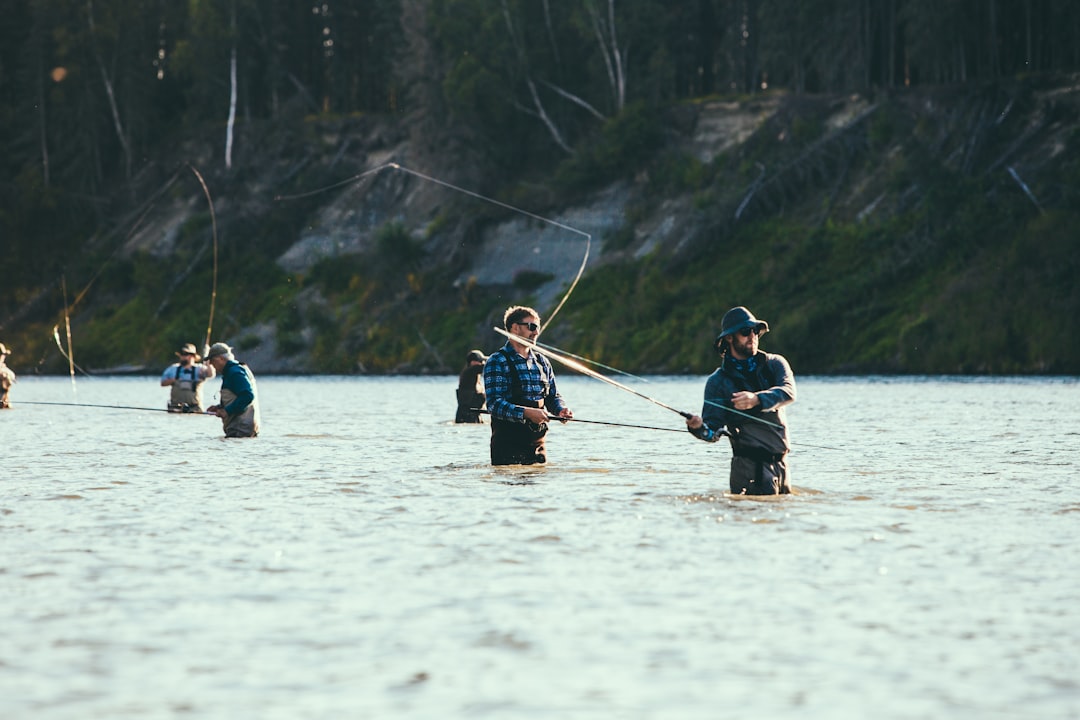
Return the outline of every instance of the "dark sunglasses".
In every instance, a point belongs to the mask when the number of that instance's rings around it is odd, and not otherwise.
[[[532,322],[516,322],[511,325],[521,325],[527,327],[531,331],[538,331],[540,327],[538,323]]]
[[[759,335],[760,333],[757,327],[750,328],[745,328],[739,331],[739,335],[745,338],[747,338],[753,335]]]

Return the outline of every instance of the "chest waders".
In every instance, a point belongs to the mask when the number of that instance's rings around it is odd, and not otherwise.
[[[541,464],[546,462],[545,439],[548,428],[547,423],[536,424],[529,422],[519,423],[493,418],[491,423],[492,431],[490,447],[492,465],[527,464]],[[514,360],[505,348],[501,351],[508,361],[511,384],[511,402],[519,406],[540,408],[544,407],[544,400],[525,400],[522,380]],[[537,361],[542,380],[543,394],[546,398],[548,387],[543,366]]]
[[[178,413],[194,413],[203,411],[202,405],[201,388],[202,381],[198,378],[199,370],[197,364],[187,368],[178,364],[175,376],[175,382],[171,385],[170,398],[167,408],[169,412]]]
[[[729,479],[730,490],[733,494],[760,495],[788,494],[792,491],[786,462],[787,447],[785,430],[752,420],[730,424],[732,455]],[[752,374],[734,373],[725,373],[731,380],[736,391],[758,392],[773,386],[776,381],[768,372],[767,362],[762,361]],[[782,425],[779,413],[757,410],[750,413],[775,425]]]
[[[481,388],[482,365],[462,372],[459,378],[459,385],[456,391],[457,407],[455,418],[455,423],[482,423],[481,415],[478,411],[482,409],[486,398]]]
[[[14,375],[12,371],[6,367],[0,368],[0,409],[10,409],[9,394],[10,389],[14,382]]]
[[[223,419],[223,428],[226,437],[238,438],[257,437],[259,430],[259,421],[256,397],[248,407],[238,414],[229,416]],[[220,392],[220,406],[226,407],[237,399],[236,394],[223,386]],[[247,374],[254,393],[255,385],[253,375],[242,365],[238,366]]]

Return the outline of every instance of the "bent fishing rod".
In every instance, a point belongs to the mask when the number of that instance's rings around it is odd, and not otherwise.
[[[511,339],[517,340],[524,345],[549,358],[555,360],[577,371],[635,395],[689,419],[693,415],[679,410],[613,380],[584,366],[580,363],[563,356],[549,345],[541,347],[531,340],[496,327],[495,331]],[[783,426],[710,400],[704,400],[708,404],[723,408],[724,410],[779,429]],[[802,443],[792,443],[800,446],[839,451],[840,448]],[[724,434],[731,435],[724,427]]]
[[[205,347],[209,347],[210,343],[216,303],[218,267],[218,245],[216,216],[213,201],[206,183],[203,177],[195,167],[188,162],[187,166],[196,177],[201,187],[209,207],[211,222],[213,253],[212,283],[208,324],[205,339]]]
[[[541,347],[531,340],[497,327],[494,327],[496,332],[510,339],[517,341],[544,356],[557,361],[566,366],[580,373],[601,381],[642,398],[658,406],[680,415],[686,419],[692,418],[692,414],[675,408],[618,382],[599,373],[572,359],[550,349],[551,346]]]

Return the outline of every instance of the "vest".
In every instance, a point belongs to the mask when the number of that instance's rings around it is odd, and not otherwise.
[[[175,375],[175,382],[171,385],[170,398],[170,407],[185,409],[191,408],[198,412],[202,411],[202,400],[201,387],[203,380],[199,378],[199,365],[193,365],[187,368],[178,364]]]

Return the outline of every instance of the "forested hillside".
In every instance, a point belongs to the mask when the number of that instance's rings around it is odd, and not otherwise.
[[[491,326],[508,303],[527,302],[550,314],[587,258],[587,269],[546,336],[551,343],[631,371],[702,372],[712,365],[711,341],[726,307],[745,303],[774,327],[763,347],[787,354],[799,372],[972,373],[1080,373],[1080,341],[1070,332],[1080,307],[1076,232],[1080,196],[1080,4],[1062,0],[931,3],[926,0],[499,0],[371,0],[367,2],[0,0],[0,143],[4,143],[0,227],[5,282],[0,288],[0,340],[15,349],[9,363],[20,373],[67,372],[68,324],[75,363],[89,372],[121,367],[157,371],[182,341],[227,340],[261,372],[455,372],[466,349],[498,345]]]

